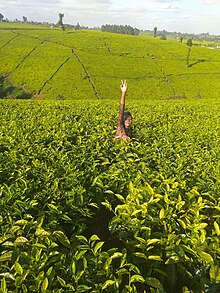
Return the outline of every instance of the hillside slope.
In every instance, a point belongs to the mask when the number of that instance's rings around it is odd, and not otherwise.
[[[53,99],[57,98],[74,99],[111,99],[118,98],[118,86],[121,79],[127,79],[129,84],[129,94],[132,99],[154,99],[193,98],[197,97],[218,99],[218,94],[220,71],[220,51],[206,48],[193,46],[191,51],[188,68],[186,64],[186,59],[188,48],[185,43],[181,43],[175,40],[162,40],[150,37],[119,35],[94,31],[77,31],[69,30],[63,31],[55,29],[36,29],[33,25],[33,29],[23,27],[7,29],[0,26],[1,31],[0,40],[0,58],[1,66],[0,73],[5,76],[16,86],[21,87],[35,97]]]

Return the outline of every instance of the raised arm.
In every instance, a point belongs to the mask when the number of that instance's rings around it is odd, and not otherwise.
[[[122,80],[121,83],[120,87],[121,91],[121,95],[120,106],[118,120],[117,124],[116,137],[122,137],[126,136],[126,135],[124,127],[123,119],[125,104],[125,100],[127,89],[127,84],[126,80]]]
[[[121,83],[120,87],[121,91],[121,97],[119,113],[117,127],[119,127],[123,126],[123,117],[125,105],[125,98],[127,90],[127,84],[126,80],[122,80]]]
[[[121,82],[120,89],[121,87],[122,97],[124,93],[125,96],[126,95],[127,89],[127,84],[126,80],[122,80]]]

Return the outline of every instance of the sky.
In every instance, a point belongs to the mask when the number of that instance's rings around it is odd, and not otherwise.
[[[4,17],[11,20],[17,19],[22,20],[25,15],[29,21],[35,21],[57,23],[59,13],[64,13],[63,23],[76,25],[78,23],[83,26],[94,27],[100,27],[105,24],[114,24],[129,25],[144,30],[152,30],[156,27],[160,30],[166,30],[171,32],[194,33],[205,33],[209,32],[211,34],[220,35],[220,0],[0,0],[0,12]]]

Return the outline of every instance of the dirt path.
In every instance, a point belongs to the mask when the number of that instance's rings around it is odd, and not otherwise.
[[[17,35],[15,36],[8,41],[3,45],[0,47],[0,49],[1,49],[7,45],[16,38],[19,36]]]
[[[154,63],[155,65],[159,70],[163,76],[164,78],[164,82],[167,83],[168,86],[172,89],[174,97],[175,95],[176,97],[176,93],[177,94],[175,89],[174,86],[173,86],[168,78],[168,74],[167,76],[166,74],[163,70],[163,68],[159,66],[159,65],[156,61],[154,56],[149,56]]]
[[[100,99],[99,94],[93,81],[88,70],[85,66],[84,64],[79,57],[75,52],[73,48],[72,47],[72,52],[77,59],[79,61],[83,68],[90,83],[92,87],[95,94],[96,98]]]

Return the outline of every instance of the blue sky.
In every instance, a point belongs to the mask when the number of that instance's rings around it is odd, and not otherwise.
[[[220,35],[220,0],[119,0],[30,0],[0,0],[0,13],[10,20],[18,19],[22,20],[22,16],[26,16],[30,20],[39,21],[58,22],[58,13],[64,13],[64,23],[75,24],[78,22],[82,25],[92,27],[99,27],[103,24],[127,24],[140,29],[152,29],[156,26],[160,30],[195,33],[209,32],[211,34],[216,34]]]

